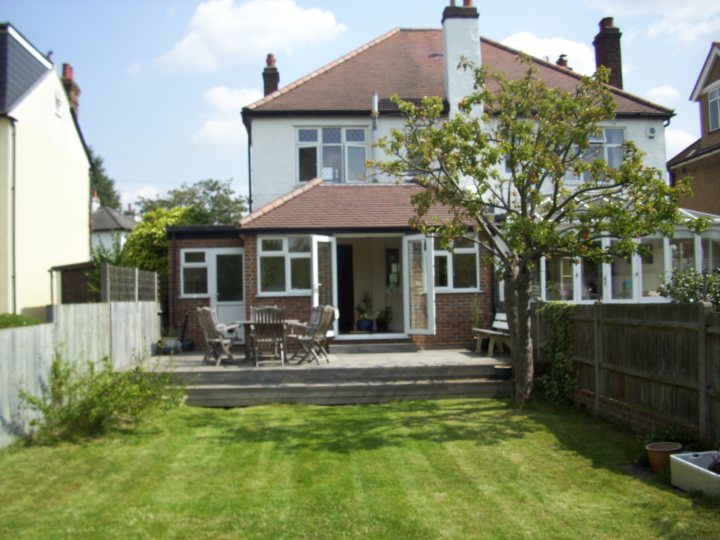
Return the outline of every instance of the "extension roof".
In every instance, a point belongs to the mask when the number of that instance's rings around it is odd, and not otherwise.
[[[357,232],[377,229],[401,231],[411,230],[409,222],[415,215],[411,200],[412,196],[423,191],[423,187],[415,183],[397,184],[326,184],[320,179],[315,179],[305,185],[257,210],[239,221],[242,231],[266,232],[290,230],[297,231],[330,231]],[[428,216],[443,220],[450,217],[449,211],[443,207],[434,207]]]
[[[263,116],[306,114],[369,114],[372,94],[378,91],[380,112],[397,112],[397,107],[388,99],[395,94],[406,100],[416,100],[433,95],[445,98],[442,29],[395,29],[310,74],[245,107],[242,112],[246,122],[250,117]],[[510,79],[522,78],[528,67],[519,61],[520,51],[482,37],[480,42],[482,63],[492,70],[502,72]],[[617,116],[638,116],[670,118],[674,111],[640,98],[614,87],[610,87],[615,99]],[[582,77],[570,70],[540,59],[531,57],[540,78],[552,87],[573,91]]]

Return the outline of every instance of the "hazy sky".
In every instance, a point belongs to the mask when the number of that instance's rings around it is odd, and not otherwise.
[[[103,159],[126,205],[141,196],[155,196],[181,184],[208,178],[233,179],[234,190],[247,195],[247,141],[239,109],[261,96],[261,74],[268,51],[276,54],[282,87],[394,28],[439,28],[442,11],[448,0],[393,1],[361,0],[79,0],[1,0],[0,19],[11,23],[41,52],[51,51],[58,70],[64,62],[72,64],[81,91],[79,120],[86,140]],[[570,1],[476,0],[481,35],[554,61],[561,52],[567,54],[571,68],[588,73],[594,70],[593,40],[601,17],[612,15],[621,31],[625,90],[677,111],[667,131],[668,159],[699,136],[699,107],[688,99],[713,40],[720,40],[720,3],[716,0],[578,0]]]

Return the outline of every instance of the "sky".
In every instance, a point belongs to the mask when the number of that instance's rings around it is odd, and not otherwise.
[[[450,0],[205,0],[1,0],[0,21],[9,22],[44,54],[50,51],[59,72],[63,63],[71,63],[80,89],[79,121],[86,142],[104,159],[107,174],[114,179],[125,208],[140,196],[151,198],[186,184],[209,178],[231,180],[234,191],[247,196],[247,136],[240,117],[240,108],[262,97],[262,71],[267,53],[275,53],[282,87],[395,28],[440,28],[442,11]],[[624,90],[676,111],[666,131],[668,160],[699,137],[699,110],[689,98],[713,40],[720,40],[720,3],[716,0],[476,0],[481,35],[554,62],[563,53],[576,71],[590,75],[594,70],[593,40],[601,18],[611,15],[622,33]]]

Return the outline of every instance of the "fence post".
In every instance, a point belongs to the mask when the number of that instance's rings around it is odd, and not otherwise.
[[[108,263],[101,263],[101,302],[105,303],[110,301],[110,267]]]
[[[706,341],[707,337],[706,326],[706,314],[709,309],[709,305],[704,303],[699,303],[697,320],[698,328],[698,427],[699,437],[701,441],[708,441],[708,391],[706,361]]]
[[[600,387],[600,374],[601,348],[599,314],[599,304],[593,304],[593,315],[594,349],[594,377],[595,381],[594,396],[594,410],[596,415],[599,415],[600,407],[599,397]]]
[[[136,304],[139,300],[139,269],[136,267],[134,270],[134,300]]]

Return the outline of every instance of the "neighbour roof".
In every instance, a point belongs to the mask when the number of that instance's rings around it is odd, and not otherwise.
[[[18,32],[9,24],[0,24],[0,114],[7,114],[52,68],[52,63],[43,56]]]
[[[244,110],[244,114],[288,114],[302,112],[370,113],[372,94],[377,90],[380,100],[380,111],[397,111],[389,99],[394,93],[407,100],[417,100],[430,95],[445,97],[442,31],[438,29],[395,29],[308,75],[249,105]],[[494,70],[503,72],[508,78],[515,79],[522,77],[528,68],[518,61],[519,51],[485,38],[481,38],[481,55],[483,64]],[[611,86],[617,108],[616,115],[639,115],[669,117],[673,114],[671,110],[652,103]],[[533,57],[539,77],[552,87],[573,91],[582,77],[568,69]]]
[[[705,147],[701,147],[701,139],[698,139],[667,162],[667,168],[672,169],[688,161],[695,160],[700,157],[716,153],[720,150],[720,143]]]
[[[692,101],[697,101],[702,91],[709,83],[714,82],[707,80],[712,70],[712,66],[720,56],[720,42],[713,42],[707,56],[689,99]]]
[[[242,230],[328,230],[359,231],[372,229],[395,230],[411,230],[409,222],[415,215],[411,199],[413,195],[422,192],[424,188],[415,183],[397,184],[327,184],[318,178],[287,195],[270,203],[242,219],[240,223]],[[432,215],[442,219],[451,216],[446,209],[440,208],[433,211]]]
[[[115,231],[132,231],[136,225],[134,219],[124,215],[111,208],[105,207],[99,207],[92,215],[92,232]]]

